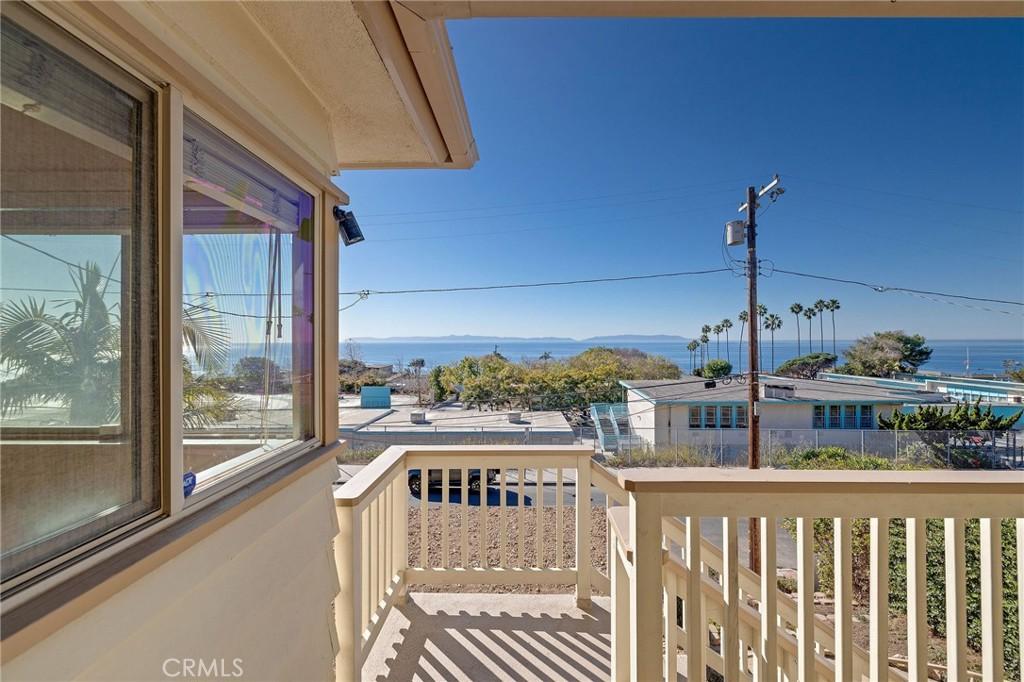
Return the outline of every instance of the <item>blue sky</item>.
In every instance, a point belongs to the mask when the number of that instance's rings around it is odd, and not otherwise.
[[[342,251],[341,289],[395,289],[599,277],[722,267],[722,224],[733,219],[747,184],[762,184],[778,171],[788,192],[760,218],[759,254],[781,268],[908,287],[1024,301],[1024,21],[554,20],[474,20],[447,23],[481,159],[471,171],[350,171],[340,177],[368,241]],[[745,280],[727,273],[693,278],[493,292],[372,297],[341,315],[341,336],[477,334],[580,337],[617,333],[671,333],[694,336],[702,323],[734,317],[745,305]],[[908,296],[775,274],[760,281],[761,302],[785,316],[780,338],[795,336],[789,304],[837,297],[843,306],[836,319],[839,338],[850,338],[878,329],[901,328],[935,338],[1024,338],[1021,308],[998,306],[1006,315]]]

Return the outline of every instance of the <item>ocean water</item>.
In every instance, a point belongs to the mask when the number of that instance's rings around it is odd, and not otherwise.
[[[971,373],[1001,373],[1003,360],[1013,360],[1024,363],[1024,340],[933,340],[926,344],[934,350],[931,359],[921,369],[950,373],[963,374],[969,352]],[[414,358],[424,358],[427,368],[454,362],[468,355],[480,356],[494,351],[495,343],[435,342],[362,342],[356,344],[361,360],[370,363],[406,364]],[[517,341],[497,344],[499,352],[511,360],[535,359],[547,351],[555,358],[567,358],[600,344],[577,342],[547,342]],[[690,355],[683,343],[623,343],[618,345],[668,357],[686,372],[690,372]],[[798,354],[796,340],[777,340],[774,344],[774,366],[808,351],[807,341],[803,341]],[[733,338],[727,346],[724,338],[719,345],[712,339],[709,345],[711,357],[728,358],[739,372],[740,344]],[[772,368],[772,343],[767,339],[762,342],[762,368]],[[836,349],[842,362],[842,352],[853,342],[837,340]],[[832,340],[826,338],[824,352],[832,352]],[[743,343],[743,369],[746,365],[747,345]],[[819,342],[815,339],[814,352],[822,351]],[[343,357],[346,350],[343,343],[341,351]]]

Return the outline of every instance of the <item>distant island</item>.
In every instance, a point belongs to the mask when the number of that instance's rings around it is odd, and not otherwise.
[[[596,336],[582,339],[563,337],[512,337],[467,335],[421,336],[365,337],[353,337],[343,342],[368,343],[520,343],[524,342],[575,343],[599,344],[604,343],[686,343],[690,339],[675,335],[647,335],[625,334],[617,335]]]

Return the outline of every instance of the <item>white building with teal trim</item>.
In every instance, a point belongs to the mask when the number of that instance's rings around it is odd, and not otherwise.
[[[708,383],[690,376],[680,380],[639,380],[619,381],[625,392],[624,406],[616,411],[627,416],[616,424],[621,435],[628,429],[629,438],[636,443],[651,447],[701,441],[739,444],[745,442],[744,432],[748,422],[748,385],[735,377]],[[938,393],[914,388],[896,388],[831,381],[795,379],[765,375],[760,378],[760,399],[758,405],[761,429],[777,432],[778,437],[794,438],[794,432],[873,431],[878,428],[878,417],[908,406],[945,402],[946,398]],[[837,432],[828,442],[843,440]]]

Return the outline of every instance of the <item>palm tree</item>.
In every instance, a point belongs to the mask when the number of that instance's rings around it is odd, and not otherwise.
[[[700,337],[700,341],[702,345],[702,357],[701,366],[703,369],[704,363],[704,358],[706,354],[709,358],[709,353],[707,352],[707,348],[709,341],[709,337],[706,333],[702,333]]]
[[[729,331],[733,326],[731,319],[727,318],[721,321],[720,325],[724,332],[726,336],[726,341],[727,361],[731,362],[731,358],[729,346]]]
[[[763,323],[764,319],[768,312],[766,307],[764,304],[759,303],[756,307],[758,327],[757,327],[759,331],[764,329]],[[762,347],[762,336],[759,332],[758,337],[758,366],[757,371],[761,371],[761,357],[763,356]]]
[[[783,325],[783,321],[781,317],[775,314],[769,314],[765,319],[764,326],[771,332],[771,361],[772,373],[775,369],[774,346],[774,332],[781,328]]]
[[[76,294],[75,298],[56,302],[56,307],[70,309],[58,315],[47,310],[45,301],[39,302],[33,298],[0,306],[0,363],[15,376],[0,385],[0,414],[19,413],[33,403],[56,401],[69,408],[68,423],[72,425],[100,425],[121,419],[121,330],[119,316],[105,301],[108,278],[102,275],[96,262],[68,267]],[[230,345],[230,337],[218,311],[210,305],[186,304],[182,316],[182,343],[207,374],[212,373],[226,361]],[[209,425],[227,418],[236,404],[229,394],[213,382],[195,378],[188,360],[183,357],[183,413],[186,427]]]
[[[743,357],[742,350],[744,330],[745,326],[749,319],[748,311],[743,310],[738,313],[738,318],[741,323],[741,328],[738,353],[738,372],[742,373],[742,363]]]
[[[796,317],[798,323],[796,326],[798,341],[798,356],[802,355],[801,351],[800,328],[800,315],[803,310],[803,306],[799,303],[793,303],[788,310]]]
[[[722,325],[718,324],[713,326],[713,332],[716,337],[716,357],[720,359],[720,334],[724,331]]]
[[[820,315],[819,320],[820,344],[821,352],[824,352],[823,320],[823,313],[826,309],[826,303],[823,299],[819,299],[815,302],[814,307],[817,312]]]
[[[546,365],[553,357],[551,353],[545,350],[538,358]]]
[[[834,298],[827,301],[824,308],[831,313],[831,317],[833,337],[833,355],[837,355],[836,348],[835,312],[835,311],[840,309],[840,302]]]
[[[802,314],[808,321],[809,350],[813,353],[813,339],[811,322],[817,314],[817,310],[812,306],[808,306],[803,310]]]
[[[695,362],[695,358],[696,352],[700,345],[696,340],[691,340],[686,347],[690,354],[691,375],[693,373]]]

